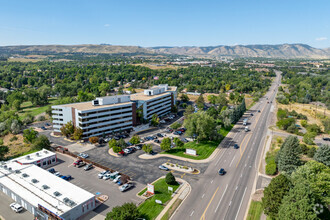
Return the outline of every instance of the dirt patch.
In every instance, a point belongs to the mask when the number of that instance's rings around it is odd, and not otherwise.
[[[257,190],[252,196],[252,200],[255,201],[262,201],[262,199],[264,195],[264,191],[262,188],[261,190]]]
[[[9,153],[6,155],[4,156],[12,156],[30,151],[31,149],[30,145],[23,142],[23,136],[20,134],[15,135],[11,134],[9,134],[3,137],[4,145],[9,147]]]

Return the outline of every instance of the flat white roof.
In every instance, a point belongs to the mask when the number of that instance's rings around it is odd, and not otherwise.
[[[1,162],[0,169],[0,183],[14,192],[29,203],[36,207],[40,204],[41,205],[52,212],[60,216],[69,211],[76,206],[87,201],[87,200],[94,199],[94,195],[68,182],[33,164],[22,165],[13,160],[6,162]],[[56,197],[55,192],[60,193]],[[71,205],[69,201],[73,202]]]
[[[32,153],[28,155],[22,156],[18,158],[12,159],[24,164],[28,164],[33,163],[37,161],[42,160],[49,157],[54,156],[57,154],[53,152],[45,149],[43,149],[39,151],[38,152]]]

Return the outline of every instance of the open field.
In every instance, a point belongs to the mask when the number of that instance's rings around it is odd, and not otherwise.
[[[3,137],[2,136],[3,141],[3,145],[8,146],[9,150],[9,152],[4,156],[6,157],[10,157],[16,155],[23,154],[31,151],[31,147],[30,145],[23,142],[23,136],[20,134],[15,135],[11,134],[9,134]]]
[[[326,116],[326,117],[330,117],[330,111],[323,107],[314,105],[312,104],[304,104],[296,103],[287,105],[279,104],[278,102],[277,106],[278,108],[287,109],[291,111],[294,110],[298,113],[299,113],[303,114],[307,116],[308,120],[307,120],[309,124],[314,124],[314,123],[318,125],[323,129],[324,127],[321,121],[322,118]]]
[[[18,114],[21,119],[23,118],[25,114],[29,113],[33,116],[36,116],[40,114],[45,112],[48,108],[48,106],[54,105],[52,104],[58,99],[54,98],[50,98],[49,100],[49,104],[44,106],[38,107],[33,106],[31,102],[30,101],[24,102],[23,102],[21,106],[21,110],[18,113]]]
[[[164,178],[160,179],[154,183],[153,183],[155,191],[155,195],[141,204],[138,208],[141,213],[145,219],[150,220],[155,219],[164,208],[167,203],[171,198],[172,192],[168,192],[168,186],[173,187],[173,191],[174,193],[179,186],[179,184],[175,185],[169,185],[166,183]],[[161,200],[163,204],[161,205],[156,203],[155,200]],[[143,190],[146,191],[146,189]]]

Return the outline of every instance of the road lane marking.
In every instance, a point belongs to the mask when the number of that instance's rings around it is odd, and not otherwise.
[[[211,181],[211,185],[213,182],[213,178]]]
[[[200,220],[204,219],[205,220],[205,214],[210,205],[214,198],[216,194],[219,189],[219,187],[217,187],[217,188],[213,195],[206,208],[200,219]]]
[[[190,215],[191,217],[194,213],[194,209]]]
[[[205,192],[202,196],[202,199],[205,195]]]
[[[238,210],[236,215],[235,220],[236,220],[241,207],[242,203],[243,202],[246,191],[247,187],[245,187],[245,188],[241,202]]]
[[[219,202],[215,210],[215,214],[217,212],[217,208],[218,209],[221,202],[224,196],[224,195],[226,192],[228,185],[227,183],[224,193],[223,192],[222,196],[219,201]]]
[[[231,162],[229,166],[230,168],[232,164],[236,156],[235,155]]]

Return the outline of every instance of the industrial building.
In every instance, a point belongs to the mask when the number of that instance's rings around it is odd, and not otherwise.
[[[136,124],[137,114],[137,110],[141,109],[144,120],[149,120],[155,114],[162,116],[170,113],[177,97],[177,87],[171,87],[166,84],[162,84],[145,90],[143,92],[130,95],[122,95],[101,97],[89,102],[76,103],[52,106],[52,113],[54,134],[57,135],[61,134],[60,128],[65,124],[71,121],[75,127],[81,128],[83,131],[83,139],[85,140],[94,136],[103,136],[122,131],[131,131]]]
[[[18,203],[29,212],[33,214],[35,219],[46,220],[50,219],[71,220],[75,220],[89,212],[95,208],[95,196],[92,194],[49,172],[34,164],[24,163],[20,163],[18,159],[5,162],[0,162],[0,190]]]
[[[38,166],[39,167],[46,168],[50,166],[52,166],[57,163],[57,158],[56,153],[50,151],[45,149],[44,149],[37,152],[26,155],[15,159],[18,164],[24,165],[33,164]]]

